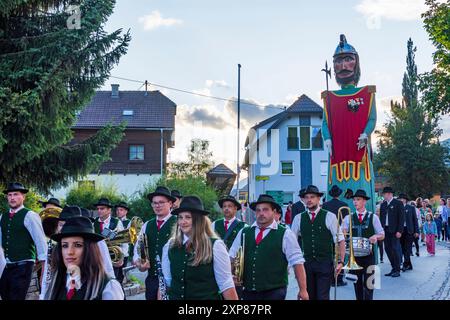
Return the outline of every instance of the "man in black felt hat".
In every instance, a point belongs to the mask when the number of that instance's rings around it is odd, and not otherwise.
[[[113,206],[110,201],[106,198],[101,198],[94,205],[97,209],[98,216],[94,222],[94,228],[95,232],[104,236],[107,238],[113,238],[113,235],[125,229],[124,228],[122,222],[117,218],[111,216]],[[123,258],[117,262],[113,262],[115,277],[119,279],[121,272],[124,262]],[[120,248],[124,257],[128,255],[128,244],[121,244]]]
[[[221,198],[218,203],[222,210],[224,217],[213,222],[212,226],[214,231],[216,232],[225,243],[229,250],[239,231],[247,225],[242,221],[236,217],[237,211],[241,209],[241,205],[233,196],[229,195],[228,196]]]
[[[179,190],[173,190],[172,189],[171,194],[176,199],[172,206],[172,210],[179,208],[180,203],[183,197]]]
[[[303,188],[299,190],[299,194],[298,195],[300,199],[300,200],[293,204],[292,207],[291,221],[293,221],[296,215],[297,215],[305,211],[304,193],[305,189],[306,188]]]
[[[55,198],[50,198],[46,201],[39,201],[44,209],[49,208],[62,208],[60,203],[59,199]]]
[[[130,221],[132,221],[127,218],[127,215],[130,209],[129,208],[126,202],[122,201],[120,202],[114,206],[117,218],[122,222],[124,229],[127,229],[129,226]],[[117,271],[117,277],[116,277],[120,284],[121,282],[122,284],[124,277],[123,268],[127,266],[128,261],[132,244],[128,243],[123,245],[126,249],[124,253],[123,264]]]
[[[356,210],[349,215],[345,217],[342,223],[342,229],[345,233],[349,233],[350,217],[352,224],[352,237],[366,238],[373,245],[372,249],[368,255],[355,257],[356,263],[363,269],[359,270],[353,270],[349,272],[355,274],[358,278],[357,282],[354,285],[355,295],[357,300],[373,300],[373,292],[374,286],[371,280],[377,268],[372,267],[376,265],[375,254],[377,249],[376,244],[383,239],[385,234],[377,215],[372,212],[367,211],[366,207],[367,201],[371,199],[367,195],[365,190],[359,189],[351,197],[353,200],[353,204]]]
[[[344,237],[340,228],[335,214],[320,208],[320,200],[323,195],[315,185],[309,185],[304,192],[307,209],[302,213],[294,218],[291,229],[296,236],[301,236],[302,249],[304,253],[305,261],[305,267],[307,278],[307,285],[309,296],[311,300],[329,300],[330,287],[335,273],[339,274],[342,267],[345,254],[345,244]],[[339,258],[337,266],[334,266],[334,251],[335,243],[338,243],[339,249]]]
[[[288,266],[293,267],[299,288],[298,299],[308,299],[308,293],[306,289],[306,281],[305,270],[303,266],[304,261],[302,252],[293,233],[290,229],[279,224],[275,220],[275,214],[279,206],[270,195],[263,194],[259,196],[258,201],[252,203],[250,206],[256,213],[256,220],[252,226],[248,226],[242,229],[238,234],[229,252],[230,257],[233,262],[240,247],[245,243],[244,262],[243,293],[243,300],[284,300],[286,296],[288,281]]]
[[[388,186],[383,188],[382,193],[384,200],[380,207],[380,219],[385,231],[385,237],[384,242],[385,246],[385,250],[388,256],[392,269],[389,273],[385,274],[385,276],[398,277],[400,276],[400,266],[402,258],[402,254],[400,242],[400,239],[404,230],[405,217],[403,204],[398,200],[393,198],[394,190]]]
[[[143,224],[137,242],[134,247],[133,262],[141,272],[147,271],[148,273],[145,281],[146,291],[145,296],[147,300],[157,300],[157,296],[159,284],[158,277],[158,271],[156,265],[156,256],[162,257],[162,251],[163,247],[170,238],[172,229],[177,220],[171,213],[172,206],[176,199],[167,187],[162,186],[158,186],[155,190],[147,195],[155,215],[156,216]],[[139,246],[145,234],[146,235],[148,247],[147,255],[151,261],[141,261]]]
[[[0,279],[0,297],[4,300],[25,300],[30,283],[34,264],[37,260],[42,266],[47,256],[47,245],[41,221],[39,215],[28,208],[24,207],[24,203],[28,190],[20,183],[15,182],[8,184],[7,188],[3,191],[7,198],[9,209],[9,213],[3,213],[0,217],[0,247],[3,247],[6,260],[6,267]]]
[[[404,211],[405,219],[403,231],[402,235],[400,239],[400,243],[402,248],[403,260],[402,271],[413,270],[413,267],[410,258],[412,250],[412,246],[414,239],[419,237],[419,230],[416,212],[414,207],[408,204],[408,196],[404,193],[399,193],[398,199],[403,203],[404,207]]]

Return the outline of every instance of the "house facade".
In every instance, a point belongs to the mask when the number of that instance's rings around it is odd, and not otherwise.
[[[80,181],[74,181],[69,187],[53,191],[53,195],[57,197],[65,197],[68,190],[78,183],[88,183],[96,185],[114,185],[119,192],[129,196],[139,190],[145,185],[158,179],[166,168],[168,148],[172,148],[175,144],[174,139],[176,104],[159,91],[119,91],[119,85],[112,85],[112,91],[98,91],[88,105],[78,116],[77,123],[73,126],[74,136],[70,144],[75,144],[87,139],[109,123],[117,125],[125,121],[126,125],[123,139],[115,149],[111,151],[109,161],[103,163],[99,169],[85,177]]]
[[[321,130],[323,113],[322,107],[305,95],[302,95],[286,110],[257,124],[251,129],[246,142],[246,153],[243,168],[248,171],[248,194],[250,202],[256,200],[260,194],[267,193],[272,195],[280,202],[286,205],[289,201],[298,202],[298,191],[310,184],[315,184],[321,191],[327,191],[326,183],[328,166],[328,156],[327,151],[324,147]]]

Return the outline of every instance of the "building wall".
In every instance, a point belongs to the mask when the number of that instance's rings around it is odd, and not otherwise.
[[[256,181],[256,176],[264,175],[261,169],[269,166],[261,164],[261,153],[267,154],[267,146],[271,151],[271,139],[269,136],[267,144],[263,143],[259,144],[258,156],[250,157],[250,163],[249,167],[250,173],[250,201],[256,200],[259,195],[268,191],[282,191],[292,196],[294,202],[298,200],[298,190],[310,184],[315,184],[319,189],[323,191],[327,189],[327,185],[326,181],[327,177],[328,159],[326,148],[319,150],[288,150],[288,145],[287,141],[288,133],[288,127],[309,126],[314,126],[321,127],[322,121],[321,117],[316,115],[312,116],[300,116],[294,115],[280,123],[278,127],[279,137],[278,143],[279,147],[279,158],[270,157],[272,161],[278,160],[278,170],[273,174],[269,175],[269,180],[263,181]],[[281,161],[293,161],[293,175],[281,175]],[[263,127],[268,128],[272,124],[269,124]]]
[[[161,134],[159,130],[126,130],[123,138],[119,145],[110,153],[111,160],[102,164],[98,172],[94,173],[106,174],[110,173],[115,174],[161,174]],[[75,129],[74,138],[71,142],[71,144],[80,142],[95,134],[97,130],[91,129]],[[144,160],[129,160],[129,149],[130,145],[144,145]],[[167,150],[170,139],[171,131],[164,131],[163,165],[163,169],[165,169],[167,157]]]

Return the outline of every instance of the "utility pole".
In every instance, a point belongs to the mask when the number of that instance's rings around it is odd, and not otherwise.
[[[238,64],[238,88],[237,115],[237,194],[236,198],[239,203],[239,198],[240,194],[239,189],[240,169],[239,160],[239,148],[240,142],[239,144],[240,136],[240,72],[241,66],[242,65]]]

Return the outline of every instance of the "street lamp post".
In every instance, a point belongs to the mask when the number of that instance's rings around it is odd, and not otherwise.
[[[236,198],[238,202],[240,199],[239,185],[240,175],[239,154],[239,148],[240,142],[239,144],[240,136],[240,74],[241,64],[238,64],[238,88],[237,113],[237,185]]]

